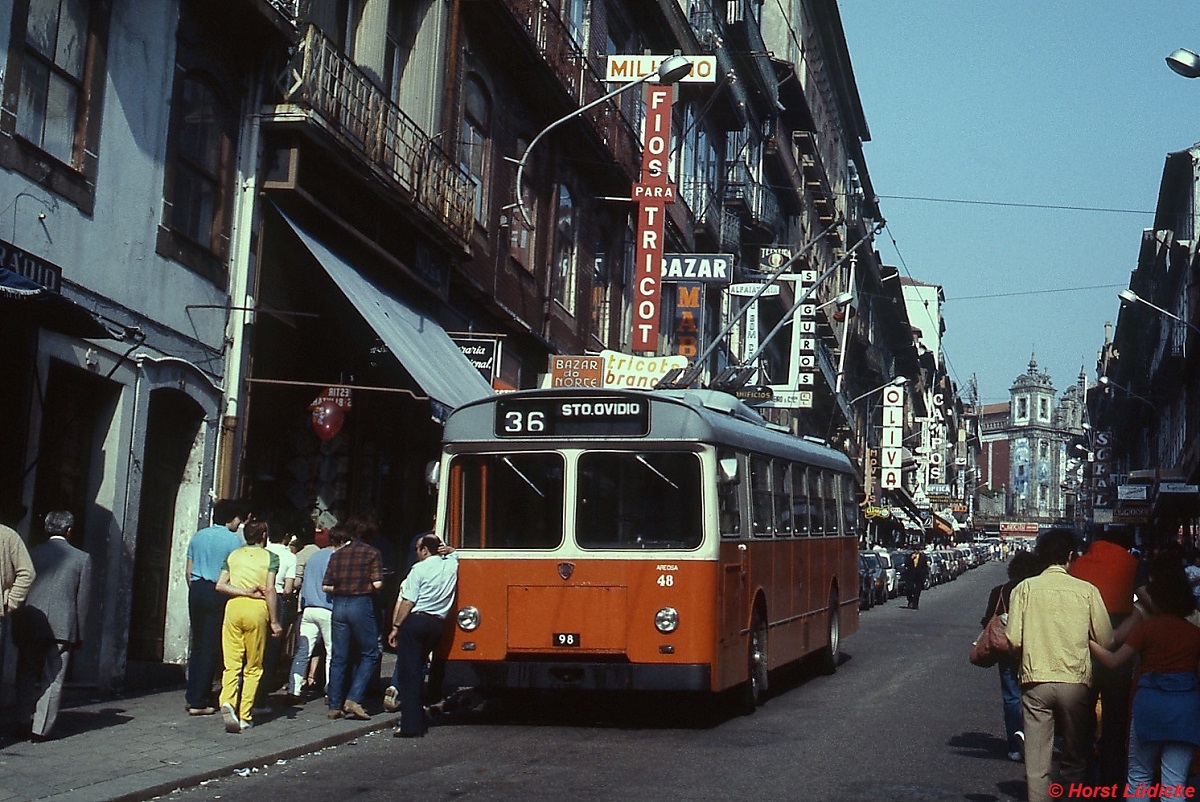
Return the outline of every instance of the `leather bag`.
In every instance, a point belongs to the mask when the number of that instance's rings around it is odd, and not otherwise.
[[[1004,606],[1003,592],[998,597],[993,613],[980,635],[974,643],[970,652],[969,659],[973,665],[988,668],[996,665],[1000,658],[1008,654],[1012,650],[1006,635],[1007,612]]]

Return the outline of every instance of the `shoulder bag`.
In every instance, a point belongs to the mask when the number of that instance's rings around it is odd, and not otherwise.
[[[1003,591],[998,596],[997,602],[991,617],[972,647],[969,657],[970,662],[974,665],[987,668],[996,665],[1000,658],[1008,654],[1011,650],[1006,634],[1007,613],[1004,605]]]

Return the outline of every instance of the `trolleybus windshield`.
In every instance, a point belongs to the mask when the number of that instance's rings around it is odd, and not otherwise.
[[[500,549],[552,549],[560,545],[563,538],[564,460],[559,453],[460,454],[453,460],[451,472],[452,501],[451,512],[461,527],[462,546],[469,548]]]
[[[696,454],[689,452],[652,452],[587,452],[579,456],[576,531],[577,544],[583,549],[691,549],[699,546],[702,539],[701,464]]]

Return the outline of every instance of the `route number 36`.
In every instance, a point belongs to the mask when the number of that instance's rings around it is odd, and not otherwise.
[[[513,410],[505,412],[504,423],[504,431],[509,434],[538,433],[544,432],[546,428],[545,412],[536,410],[531,410],[523,412],[518,410]]]

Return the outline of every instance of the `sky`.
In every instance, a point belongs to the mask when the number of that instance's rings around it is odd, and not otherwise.
[[[1060,393],[1076,381],[1082,368],[1092,384],[1107,322],[1117,323],[1118,291],[1129,284],[1143,229],[1151,226],[1166,155],[1200,141],[1200,79],[1185,79],[1167,68],[1164,58],[1179,46],[1200,52],[1200,4],[1178,0],[1009,0],[987,3],[944,0],[838,0],[844,30],[871,139],[863,144],[868,171],[887,226],[875,242],[883,261],[915,279],[944,287],[946,331],[943,344],[950,372],[964,400],[974,374],[982,403],[1007,402],[1012,381],[1027,370],[1032,354]]]

